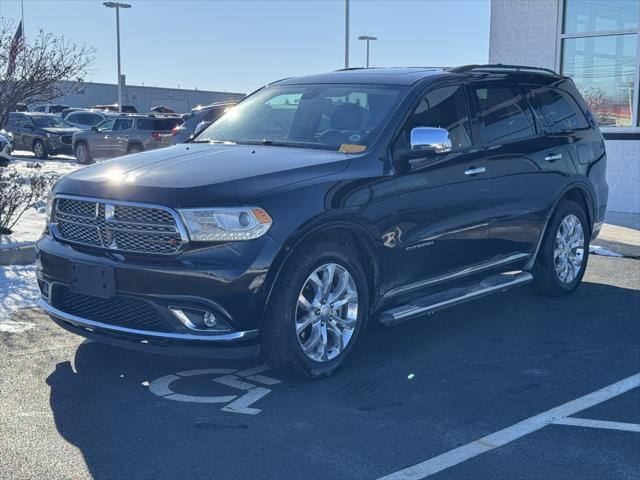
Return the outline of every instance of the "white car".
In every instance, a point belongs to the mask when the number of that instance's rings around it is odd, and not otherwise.
[[[7,167],[11,160],[12,145],[13,137],[11,133],[4,130],[0,130],[0,167]]]

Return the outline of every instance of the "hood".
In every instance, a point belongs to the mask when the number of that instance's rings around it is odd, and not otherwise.
[[[120,200],[154,203],[178,207],[196,206],[225,203],[242,204],[267,191],[301,181],[337,173],[348,166],[349,160],[347,155],[340,152],[270,146],[181,144],[175,146],[121,157],[78,170],[64,177],[55,188],[56,193],[62,193]]]
[[[40,131],[41,130],[48,133],[58,134],[62,135],[63,134],[73,134],[80,131],[80,129],[73,127],[38,127]]]

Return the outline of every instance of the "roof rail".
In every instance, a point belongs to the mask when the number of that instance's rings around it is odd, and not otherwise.
[[[536,73],[548,75],[559,75],[551,69],[538,67],[519,65],[495,64],[470,64],[472,65],[467,65],[456,67],[449,69],[450,72],[459,73],[474,71],[499,71],[503,70],[508,71],[513,71],[527,73]]]

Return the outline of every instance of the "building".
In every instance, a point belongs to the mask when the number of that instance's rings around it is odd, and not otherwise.
[[[194,90],[143,86],[125,85],[123,89],[123,105],[134,105],[138,111],[142,113],[149,112],[152,107],[162,105],[170,108],[179,113],[187,112],[199,105],[206,105],[217,102],[238,101],[246,95],[239,93],[232,93],[212,91]],[[117,103],[117,85],[113,84],[88,82],[83,84],[81,88],[77,93],[56,99],[54,103],[60,103],[75,107],[87,107],[100,104],[112,104]]]
[[[573,78],[597,119],[604,134],[608,156],[609,210],[640,213],[640,118],[639,102],[640,60],[640,0],[491,0],[490,42],[489,63],[520,64],[550,68]]]

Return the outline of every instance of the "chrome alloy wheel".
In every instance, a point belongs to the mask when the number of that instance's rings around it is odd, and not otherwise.
[[[45,149],[43,143],[39,141],[34,144],[34,150],[33,150],[36,157],[37,158],[43,158],[45,153]]]
[[[358,319],[358,295],[354,280],[350,273],[343,266],[333,263],[328,263],[317,268],[309,275],[300,292],[297,303],[295,319],[296,336],[305,355],[312,360],[318,362],[327,362],[337,357],[346,347],[352,339]]]
[[[87,146],[83,143],[81,143],[77,145],[76,150],[76,157],[79,163],[85,163],[87,162],[89,158],[89,154]]]
[[[554,258],[554,264],[557,277],[562,283],[569,284],[579,275],[583,262],[585,241],[583,228],[580,219],[573,214],[569,214],[564,218],[559,227],[555,237]]]

